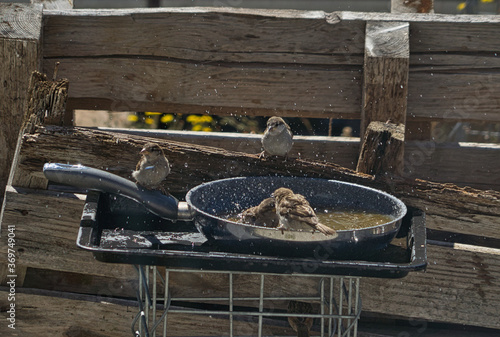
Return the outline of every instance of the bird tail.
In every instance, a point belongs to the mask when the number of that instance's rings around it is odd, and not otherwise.
[[[319,223],[315,226],[317,230],[326,235],[337,235],[337,232],[332,228],[327,226],[320,223]]]

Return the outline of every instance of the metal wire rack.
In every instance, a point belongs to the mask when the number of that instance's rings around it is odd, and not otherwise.
[[[239,320],[252,318],[257,324],[257,336],[264,336],[263,327],[267,322],[287,322],[287,317],[310,317],[314,319],[315,323],[311,332],[311,336],[348,337],[356,337],[358,320],[361,312],[361,302],[359,288],[360,278],[356,277],[325,275],[293,274],[294,277],[305,277],[315,279],[318,289],[317,296],[297,297],[273,293],[271,296],[265,294],[266,278],[273,275],[286,276],[281,274],[264,274],[248,272],[214,271],[203,271],[203,273],[217,273],[226,276],[228,283],[227,296],[201,297],[173,297],[169,289],[169,282],[172,272],[193,273],[200,273],[200,270],[172,269],[166,269],[164,273],[155,266],[135,265],[138,275],[137,297],[139,306],[138,312],[131,324],[131,329],[133,337],[148,337],[167,336],[168,326],[168,314],[210,315],[228,319],[228,332],[224,335],[238,336],[234,323]],[[254,296],[239,296],[235,290],[234,277],[242,274],[257,275],[260,279],[260,291]],[[319,307],[316,313],[290,313],[285,310],[277,310],[273,304],[277,301],[298,301],[314,303]],[[184,306],[172,305],[174,303],[218,303],[215,309]],[[241,305],[241,303],[258,303],[257,307]]]

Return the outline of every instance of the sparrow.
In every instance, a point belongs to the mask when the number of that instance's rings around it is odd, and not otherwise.
[[[275,205],[275,198],[266,198],[257,206],[252,207],[246,210],[241,213],[241,219],[246,223],[252,224],[257,226],[270,227],[277,227],[279,223],[279,219],[276,212]]]
[[[159,189],[165,192],[161,185],[162,182],[170,172],[170,165],[162,149],[157,144],[151,143],[147,143],[140,152],[141,158],[136,166],[136,170],[132,172],[132,177],[136,180],[137,184],[147,189]]]
[[[276,201],[276,212],[279,218],[280,225],[276,228],[283,230],[288,229],[298,230],[311,229],[317,230],[326,235],[335,235],[336,231],[329,227],[320,223],[314,211],[304,196],[299,194],[294,194],[294,192],[287,188],[280,188],[274,191],[273,195]]]
[[[297,334],[298,337],[309,337],[310,330],[312,326],[313,322],[313,317],[296,317],[288,317],[288,321],[290,325]],[[313,308],[310,303],[291,300],[288,305],[288,313],[301,314],[313,314]]]
[[[293,134],[289,126],[283,119],[279,117],[274,116],[268,119],[266,129],[261,140],[263,149],[264,149],[259,156],[259,158],[263,158],[267,154],[274,156],[282,156],[286,159],[288,154],[292,147],[293,143]]]

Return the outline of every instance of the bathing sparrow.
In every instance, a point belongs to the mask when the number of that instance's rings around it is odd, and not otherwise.
[[[276,213],[275,204],[274,198],[266,198],[257,206],[252,207],[246,210],[241,213],[241,218],[243,222],[258,226],[269,227],[277,227],[279,223],[279,219]]]
[[[326,235],[335,235],[336,231],[333,229],[320,223],[314,211],[305,197],[299,194],[294,194],[294,192],[287,188],[278,188],[273,194],[276,201],[276,211],[280,221],[280,225],[276,228],[284,230],[285,229],[299,230],[312,229],[317,230]]]

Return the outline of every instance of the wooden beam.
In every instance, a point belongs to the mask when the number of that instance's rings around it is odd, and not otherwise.
[[[500,58],[494,55],[499,49],[499,20],[496,16],[437,15],[343,12],[326,13],[315,11],[270,11],[229,8],[162,8],[153,9],[54,11],[44,11],[44,71],[51,74],[55,61],[61,61],[60,75],[71,80],[69,104],[74,108],[195,113],[266,115],[275,114],[324,118],[360,118],[362,72],[366,22],[409,22],[411,34],[409,40],[411,48],[407,116],[411,122],[429,118],[466,121],[477,120],[500,121],[496,92],[500,91],[500,74],[491,70],[500,68]],[[151,27],[155,27],[158,34],[150,34]],[[412,135],[417,134],[418,127],[412,129]]]
[[[404,124],[397,125],[393,123],[387,123],[374,121],[369,124],[365,133],[365,137],[361,148],[356,171],[377,176],[381,176],[402,175],[404,166]]]
[[[372,121],[389,122],[405,125],[407,104],[409,61],[409,24],[404,22],[367,22],[366,29],[365,52],[365,58],[363,76],[363,102],[361,116],[361,132],[362,138],[367,127]]]
[[[391,0],[391,13],[434,13],[434,0]],[[406,123],[406,138],[409,140],[420,140],[427,141],[431,139],[431,122],[421,121],[409,121],[409,123]]]
[[[39,69],[41,61],[42,6],[38,5],[6,4],[0,4],[0,51],[0,84],[0,98],[0,146],[0,193],[0,202],[3,198],[4,190],[7,182],[24,114],[29,80],[32,71]]]
[[[361,283],[361,297],[363,301],[363,309],[368,312],[386,314],[397,318],[416,319],[487,327],[499,329],[499,324],[493,317],[497,313],[500,306],[500,296],[495,292],[500,278],[499,249],[448,243],[439,244],[433,241],[428,247],[429,265],[426,272],[410,273],[406,278],[393,280],[372,278],[364,278]],[[24,251],[23,260],[29,257],[32,268],[48,268],[46,275],[53,274],[54,283],[50,285],[50,289],[74,293],[90,291],[98,289],[98,295],[111,299],[119,295],[127,295],[121,287],[125,287],[130,296],[133,289],[131,285],[136,274],[130,269],[128,275],[118,272],[127,266],[116,264],[105,264],[91,259],[91,253],[80,250],[74,244],[74,238],[63,238],[57,233],[61,231],[60,225],[59,228],[47,227],[43,235],[35,235],[38,242],[46,242],[44,246],[27,241],[26,232],[19,237]],[[189,297],[218,297],[227,295],[228,279],[227,275],[210,273],[176,273],[171,276],[170,289],[176,298]],[[268,291],[276,296],[318,296],[318,278],[310,278],[290,276],[270,276]],[[254,296],[260,290],[260,280],[258,275],[234,275],[235,289],[238,296]],[[49,271],[54,269],[65,270],[74,274],[71,279]],[[44,283],[36,283],[34,279],[29,279],[29,268],[25,284],[37,287],[46,287]],[[53,237],[57,237],[61,246],[65,247],[65,251],[62,255],[59,247],[51,242]],[[88,258],[77,256],[75,252],[87,253]],[[102,281],[100,291],[93,280]],[[26,228],[34,226],[26,222]],[[276,303],[276,308],[283,308],[280,304]],[[51,261],[50,265],[43,261]]]
[[[183,195],[191,188],[204,182],[228,177],[274,175],[319,177],[357,183],[383,189],[399,197],[409,205],[426,210],[429,219],[436,218],[440,219],[435,229],[448,229],[452,232],[466,232],[472,234],[485,233],[489,236],[498,237],[500,220],[500,192],[461,188],[451,184],[442,184],[419,180],[413,180],[402,177],[394,177],[387,181],[376,180],[372,175],[361,174],[331,163],[292,159],[285,162],[278,160],[259,160],[258,155],[234,152],[212,147],[128,135],[76,127],[70,128],[48,126],[37,128],[34,134],[24,134],[22,153],[25,159],[18,166],[32,177],[43,178],[42,168],[45,162],[77,163],[103,169],[130,179],[131,172],[139,158],[139,151],[146,142],[155,142],[162,146],[172,165],[172,171],[164,186],[170,192]]]
[[[500,306],[500,297],[495,289],[499,286],[500,274],[499,253],[498,249],[480,251],[468,250],[457,247],[430,244],[428,248],[429,263],[425,273],[411,273],[402,280],[366,279],[361,282],[364,309],[370,311],[383,311],[397,316],[403,311],[410,317],[433,321],[443,321],[461,324],[468,322],[473,325],[500,329],[500,322],[492,317],[498,314],[491,308]]]
[[[413,179],[421,179],[443,183],[452,183],[462,187],[467,186],[482,189],[500,190],[500,179],[494,179],[500,176],[500,145],[489,143],[440,143],[432,141],[407,141],[405,145],[405,167],[404,176]],[[99,128],[99,130],[188,143],[222,148],[226,150],[253,154],[261,152],[261,135],[234,133],[201,132],[169,130]],[[334,163],[350,169],[356,169],[356,165],[359,155],[360,143],[359,138],[346,137],[295,136],[291,157],[313,161]]]
[[[46,189],[46,181],[42,179],[30,177],[30,174],[17,168],[20,161],[24,160],[20,153],[20,145],[22,134],[34,132],[35,125],[42,123],[63,126],[65,119],[65,110],[68,92],[68,81],[64,79],[58,81],[54,80],[48,80],[46,75],[35,71],[31,75],[28,91],[27,104],[24,121],[17,144],[12,163],[13,169],[9,178],[8,185]],[[55,78],[57,71],[54,71]]]

